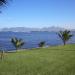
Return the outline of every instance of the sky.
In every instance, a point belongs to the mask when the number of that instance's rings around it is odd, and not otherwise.
[[[50,27],[54,26],[57,27],[61,27],[75,29],[75,0],[11,0],[13,1],[9,1],[7,5],[4,7],[0,9],[3,12],[1,13],[0,14],[0,28],[3,28],[8,27],[6,28],[15,27],[26,27],[35,28]]]

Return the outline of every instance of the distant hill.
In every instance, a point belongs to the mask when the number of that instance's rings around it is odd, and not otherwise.
[[[38,28],[33,28],[21,27],[15,27],[11,28],[6,28],[0,29],[1,32],[9,32],[7,31],[16,32],[25,32],[38,31],[47,31],[52,32],[50,31],[57,32],[61,30],[65,30],[65,28],[55,27],[50,27]],[[73,31],[75,31],[74,29]]]

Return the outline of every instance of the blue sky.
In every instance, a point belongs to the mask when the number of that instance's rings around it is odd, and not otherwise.
[[[10,3],[6,6],[8,7],[3,7],[2,9],[2,13],[0,15],[0,28],[9,27],[30,27],[34,28],[37,27],[35,28],[39,27],[37,28],[45,27],[56,26],[68,28],[75,28],[75,0],[13,0],[12,2],[8,2]]]

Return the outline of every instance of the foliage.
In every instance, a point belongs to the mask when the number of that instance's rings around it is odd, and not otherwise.
[[[7,3],[7,0],[0,0],[0,6],[1,6]]]
[[[60,37],[64,44],[65,45],[68,40],[72,38],[71,37],[74,35],[70,33],[72,32],[68,30],[64,30],[66,31],[60,31],[58,34],[59,38]]]
[[[39,44],[39,47],[43,47],[45,45],[45,41],[41,41]]]
[[[4,56],[4,51],[2,50],[0,50],[0,59],[2,60]]]
[[[24,43],[22,39],[18,39],[15,37],[16,38],[12,38],[11,41],[12,43],[16,49],[16,50],[22,46],[24,45]]]

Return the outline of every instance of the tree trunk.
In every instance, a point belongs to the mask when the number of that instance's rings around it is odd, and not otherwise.
[[[16,53],[18,49],[19,48],[16,48]]]
[[[3,59],[4,55],[4,51],[1,51],[1,61]]]
[[[66,45],[66,41],[63,41],[64,45]]]

